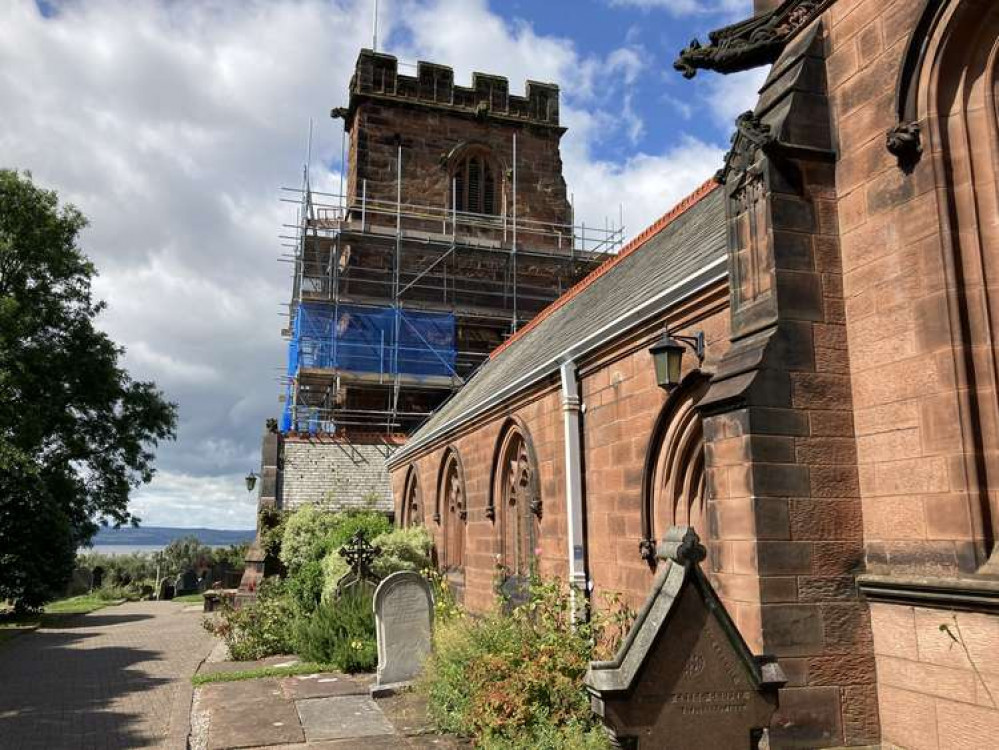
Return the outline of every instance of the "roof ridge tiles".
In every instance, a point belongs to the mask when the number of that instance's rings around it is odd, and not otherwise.
[[[681,200],[662,216],[629,241],[621,251],[609,258],[539,312],[536,316],[493,350],[490,354],[490,359],[494,359],[514,342],[522,338],[557,310],[562,307],[610,270],[681,216],[719,186],[714,178],[710,178]]]

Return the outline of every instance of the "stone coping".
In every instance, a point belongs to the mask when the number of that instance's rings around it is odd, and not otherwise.
[[[995,613],[999,612],[999,579],[972,576],[948,577],[864,574],[857,577],[857,585],[862,595],[869,601],[915,606]]]

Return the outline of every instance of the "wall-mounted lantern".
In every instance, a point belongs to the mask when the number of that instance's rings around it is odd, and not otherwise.
[[[245,481],[246,487],[248,492],[252,492],[255,487],[258,478],[256,474],[252,471],[245,477]]]
[[[654,361],[657,384],[664,389],[670,389],[679,384],[681,377],[681,365],[685,347],[692,348],[698,359],[698,363],[703,363],[705,346],[703,332],[699,332],[693,336],[672,336],[665,330],[662,339],[649,349]]]

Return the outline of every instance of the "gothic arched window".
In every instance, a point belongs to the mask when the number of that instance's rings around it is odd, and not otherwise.
[[[540,495],[536,460],[527,433],[521,425],[512,421],[503,429],[498,446],[493,474],[492,510],[499,517],[501,546],[500,550],[501,562],[511,575],[523,576],[528,574],[540,536],[541,499]]]
[[[454,205],[458,211],[472,213],[495,215],[499,213],[498,189],[500,184],[498,171],[484,150],[474,149],[458,161],[452,171],[452,183],[454,194]]]
[[[422,525],[424,516],[421,491],[415,466],[409,466],[404,485],[401,513],[401,522],[404,527]]]
[[[439,476],[437,506],[441,524],[443,528],[443,546],[441,563],[447,571],[464,569],[465,542],[465,527],[467,516],[463,472],[457,451],[449,447],[443,458]]]
[[[708,535],[703,428],[696,406],[707,390],[709,379],[699,373],[692,373],[671,396],[663,408],[654,427],[646,459],[643,485],[642,528],[644,537],[641,547],[643,556],[652,563],[655,559],[655,545],[672,525],[692,526],[707,546]]]

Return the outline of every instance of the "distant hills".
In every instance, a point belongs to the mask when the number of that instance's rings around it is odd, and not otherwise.
[[[201,528],[180,528],[144,526],[139,528],[125,527],[119,529],[101,528],[92,540],[93,545],[111,546],[118,545],[136,546],[155,545],[165,546],[176,539],[191,536],[197,537],[203,544],[214,546],[225,546],[253,541],[255,530],[224,530]]]

